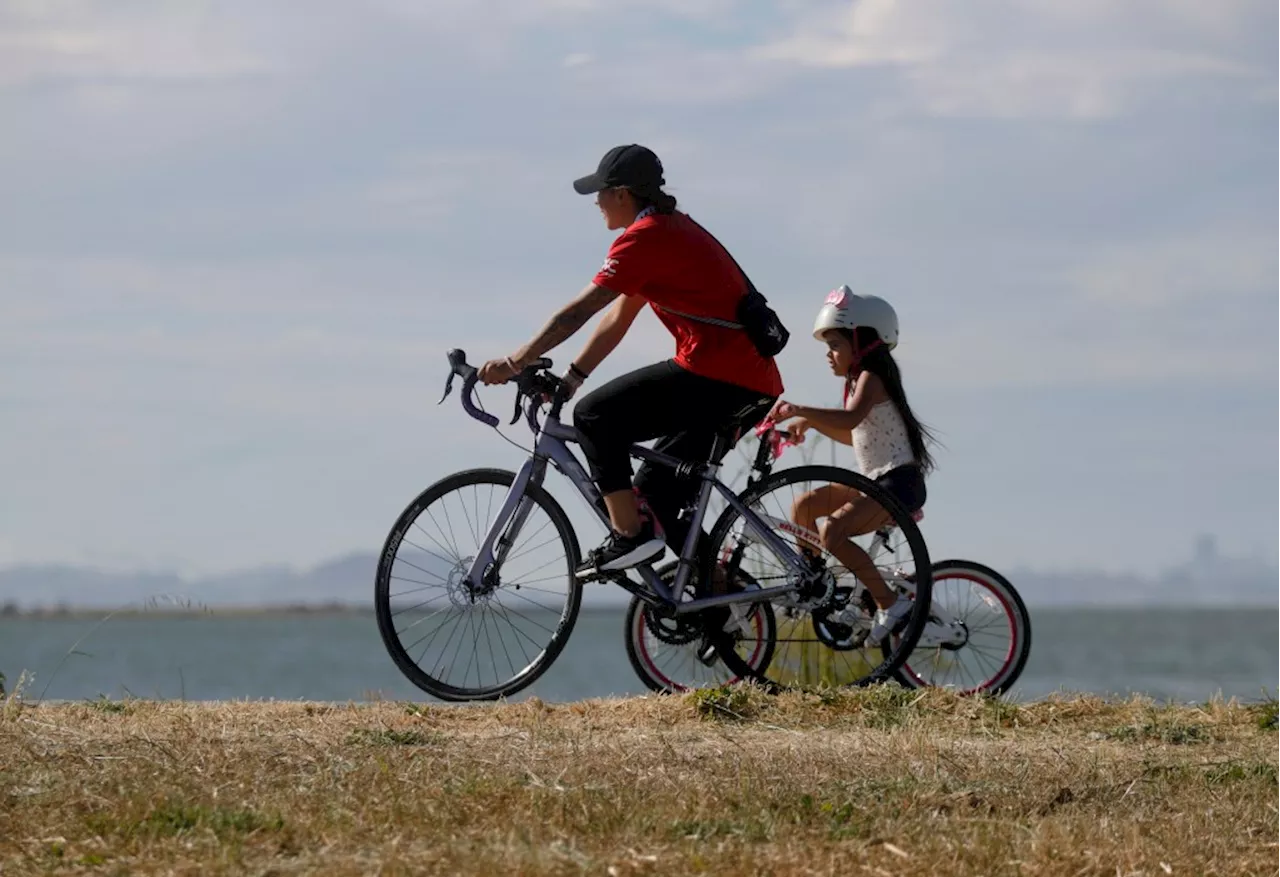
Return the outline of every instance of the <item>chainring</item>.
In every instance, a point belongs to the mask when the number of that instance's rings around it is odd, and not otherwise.
[[[658,641],[670,645],[683,645],[691,643],[698,639],[703,633],[702,621],[695,615],[685,617],[659,614],[653,606],[646,605],[643,611],[646,628]]]

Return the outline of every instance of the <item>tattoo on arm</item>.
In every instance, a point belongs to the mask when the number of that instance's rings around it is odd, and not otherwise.
[[[593,316],[615,299],[618,293],[592,283],[575,299],[554,315],[520,353],[521,361],[538,357],[557,346],[575,333]]]

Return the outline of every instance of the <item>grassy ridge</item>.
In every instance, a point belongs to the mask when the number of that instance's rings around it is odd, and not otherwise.
[[[750,689],[548,706],[539,702],[463,708],[389,703],[345,706],[273,703],[192,704],[112,701],[36,707],[0,702],[0,874],[23,874],[771,874],[1250,875],[1275,873],[1278,855],[1276,704],[1179,707],[1067,697],[1021,706],[890,687],[772,697]]]

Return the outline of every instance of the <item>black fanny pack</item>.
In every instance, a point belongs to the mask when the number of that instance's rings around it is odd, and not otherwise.
[[[726,248],[695,221],[689,220],[709,235],[729,256],[742,275],[747,287],[747,292],[739,301],[735,312],[736,322],[710,317],[699,316],[678,311],[664,305],[661,309],[678,316],[695,321],[726,328],[744,331],[759,354],[766,358],[774,357],[784,349],[789,339],[790,333],[767,301]]]

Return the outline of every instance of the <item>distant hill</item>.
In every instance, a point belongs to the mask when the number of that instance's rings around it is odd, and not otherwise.
[[[302,572],[285,566],[263,566],[220,575],[187,580],[173,574],[124,573],[108,572],[88,568],[54,565],[30,565],[0,569],[0,606],[11,605],[21,610],[62,606],[78,608],[113,608],[152,601],[180,604],[185,600],[196,606],[253,607],[334,604],[371,606],[377,555],[360,553],[339,558]]]
[[[174,574],[120,573],[64,565],[29,565],[0,569],[0,608],[9,612],[62,607],[81,609],[115,609],[126,605],[188,601],[196,607],[272,607],[338,605],[367,608],[371,606],[377,555],[370,553],[354,553],[302,571],[283,566],[264,566],[231,573],[187,580]],[[1277,567],[1258,561],[1219,556],[1211,539],[1201,538],[1191,561],[1148,577],[1110,574],[1086,569],[1047,572],[1022,569],[1002,569],[1031,606],[1110,605],[1195,605],[1226,604],[1277,607]],[[589,588],[588,606],[624,602],[628,598],[619,588]]]

